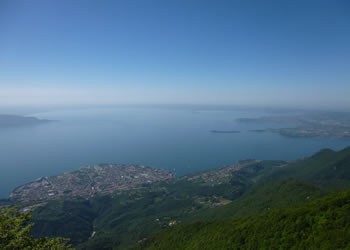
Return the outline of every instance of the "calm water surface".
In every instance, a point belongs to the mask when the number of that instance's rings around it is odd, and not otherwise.
[[[311,138],[290,138],[281,136],[277,134],[249,132],[249,130],[284,126],[275,124],[242,124],[235,121],[236,118],[247,117],[258,117],[271,114],[248,111],[195,111],[191,109],[143,108],[117,108],[96,108],[64,110],[33,114],[40,118],[52,119],[59,121],[37,126],[6,129],[0,129],[0,198],[7,198],[8,194],[16,187],[40,177],[59,174],[67,171],[71,171],[86,165],[104,163],[120,163],[141,164],[164,169],[175,170],[178,176],[212,168],[216,168],[235,163],[241,159],[296,159],[311,155],[322,148],[330,148],[338,150],[350,145],[350,140]],[[212,134],[209,130],[238,130],[242,133],[224,134]]]

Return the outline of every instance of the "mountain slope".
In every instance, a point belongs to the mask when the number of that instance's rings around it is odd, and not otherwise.
[[[338,152],[327,149],[321,151],[309,158],[292,163],[276,172],[270,176],[270,179],[287,178],[294,178],[311,182],[319,186],[327,188],[338,189],[350,187],[350,147],[348,147]]]
[[[202,222],[191,224],[183,224],[169,228],[153,235],[139,245],[136,249],[346,249],[350,248],[350,191],[346,191],[328,196],[322,199],[314,201],[292,208],[280,209],[264,213],[260,215],[251,217],[244,217],[240,219],[231,219],[222,221],[206,222]]]
[[[83,200],[77,200],[73,201],[67,200],[61,201],[50,201],[48,205],[37,207],[34,212],[33,220],[34,224],[33,229],[33,234],[37,237],[45,236],[46,237],[56,237],[58,234],[62,237],[70,238],[72,244],[77,244],[87,240],[90,237],[93,230],[93,220],[96,218],[97,214],[91,205],[89,201]]]
[[[255,215],[272,209],[289,207],[326,196],[329,192],[314,185],[306,182],[293,179],[284,179],[286,180],[269,181],[258,184],[248,191],[242,196],[226,206],[210,209],[200,211],[185,219],[186,222],[192,222],[200,220],[207,221],[218,219],[224,219],[232,217],[247,216]]]

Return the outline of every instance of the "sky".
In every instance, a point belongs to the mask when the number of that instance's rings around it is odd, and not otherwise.
[[[99,104],[167,103],[172,104],[222,104],[268,106],[290,106],[350,108],[350,28],[350,0],[296,0],[292,1],[276,0],[255,1],[247,0],[98,0],[31,0],[0,0],[0,105]]]

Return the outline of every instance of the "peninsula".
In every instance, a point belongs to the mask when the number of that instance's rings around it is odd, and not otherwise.
[[[88,198],[100,193],[103,194],[112,193],[116,191],[127,190],[139,187],[143,185],[174,178],[174,174],[170,171],[148,167],[141,165],[123,165],[103,164],[84,167],[76,171],[70,172],[66,172],[61,175],[41,178],[35,181],[16,188],[10,195],[10,200],[16,201],[26,202],[48,200],[56,200],[65,197],[81,197]]]
[[[39,119],[35,117],[31,117],[14,115],[10,115],[0,114],[0,128],[3,127],[16,127],[21,126],[36,125],[51,122],[51,120],[41,119]]]
[[[293,137],[310,137],[333,138],[350,138],[350,113],[346,112],[318,112],[314,113],[307,113],[295,116],[277,116],[254,118],[241,118],[236,120],[237,122],[249,124],[256,124],[260,126],[265,125],[271,126],[271,124],[277,124],[281,126],[280,128],[270,128],[270,127],[251,130],[249,132],[266,132],[277,133],[284,136]]]

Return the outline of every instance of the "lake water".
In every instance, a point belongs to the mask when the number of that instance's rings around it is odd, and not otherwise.
[[[350,140],[338,139],[306,138],[290,138],[281,136],[277,134],[249,132],[249,130],[284,126],[273,124],[244,124],[236,122],[235,118],[248,117],[258,117],[270,114],[260,112],[236,110],[217,110],[199,111],[193,108],[129,107],[110,107],[108,108],[87,108],[59,110],[49,112],[32,114],[37,117],[59,121],[41,125],[28,127],[0,129],[0,198],[7,198],[9,193],[16,187],[43,176],[55,175],[74,170],[86,165],[104,163],[115,163],[140,164],[164,169],[175,170],[178,176],[207,169],[222,167],[226,165],[233,164],[242,159],[283,159],[290,160],[309,156],[323,148],[338,150],[350,145]],[[211,133],[210,130],[238,130],[242,133],[223,134]]]

